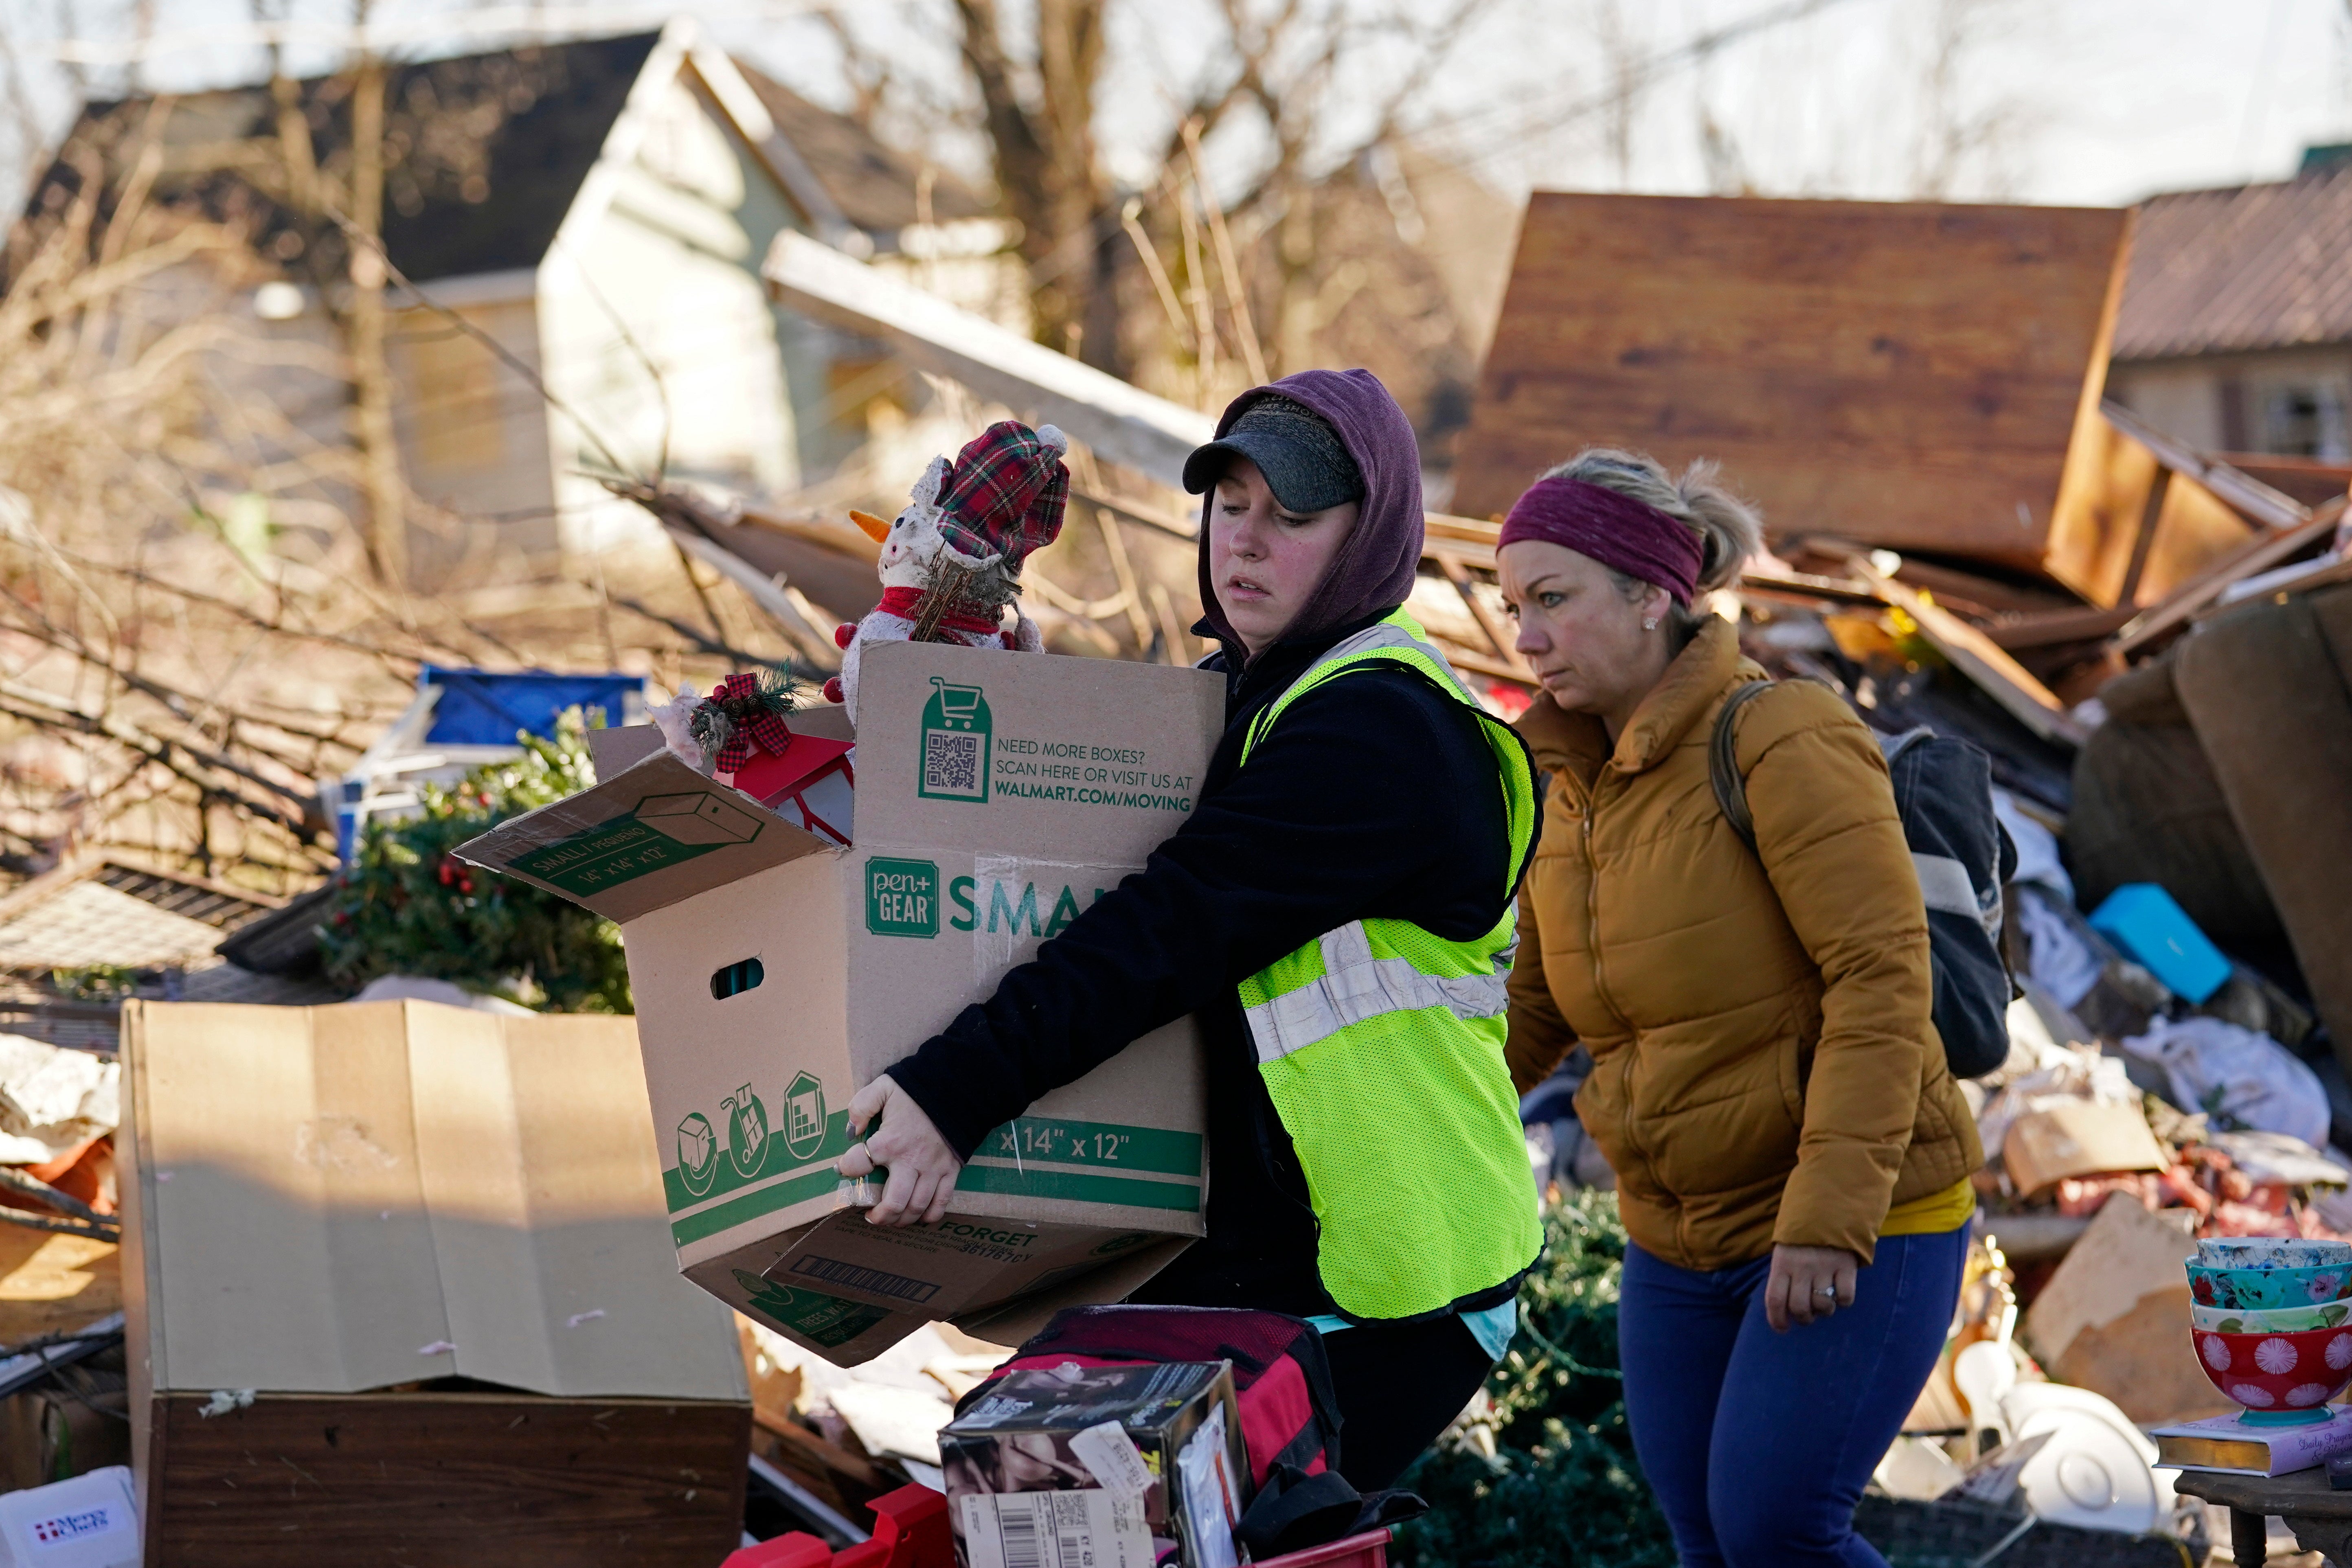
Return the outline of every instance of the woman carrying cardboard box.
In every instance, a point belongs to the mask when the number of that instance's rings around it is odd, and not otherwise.
[[[1281,1310],[1320,1322],[1344,1426],[1341,1469],[1360,1490],[1387,1487],[1467,1403],[1512,1337],[1517,1288],[1541,1247],[1535,1195],[1503,1047],[1517,889],[1533,845],[1537,795],[1524,743],[1484,710],[1402,610],[1423,540],[1418,452],[1408,419],[1370,373],[1308,371],[1243,395],[1186,467],[1187,489],[1209,494],[1198,568],[1213,668],[1227,679],[1227,721],[1190,818],[1135,874],[855,1100],[852,1124],[875,1129],[839,1165],[852,1178],[889,1168],[876,1223],[937,1222],[962,1164],[988,1132],[1163,1024],[1196,1013],[1207,1044],[1212,1169],[1206,1237],[1138,1293],[1140,1301]]]

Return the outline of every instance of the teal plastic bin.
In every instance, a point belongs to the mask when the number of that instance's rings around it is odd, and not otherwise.
[[[2232,965],[2162,886],[2149,882],[2121,885],[2088,917],[2088,924],[2117,944],[2125,953],[2155,974],[2169,990],[2194,1005],[2203,1003],[2229,979]]]

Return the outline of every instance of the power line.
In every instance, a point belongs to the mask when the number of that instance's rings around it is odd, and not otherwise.
[[[1614,109],[1638,90],[1754,35],[1821,15],[1853,0],[1790,0],[1696,35],[1681,44],[1634,61],[1617,83],[1606,90],[1572,99],[1552,110],[1537,110],[1531,119],[1528,103],[1501,100],[1419,125],[1415,132],[1454,132],[1492,122],[1507,122],[1507,133],[1517,138],[1555,130],[1584,117]]]

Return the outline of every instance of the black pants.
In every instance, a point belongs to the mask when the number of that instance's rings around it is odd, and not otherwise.
[[[1456,1316],[1411,1323],[1351,1327],[1323,1337],[1342,1423],[1339,1471],[1360,1492],[1391,1487],[1400,1475],[1469,1404],[1493,1365],[1467,1326]]]

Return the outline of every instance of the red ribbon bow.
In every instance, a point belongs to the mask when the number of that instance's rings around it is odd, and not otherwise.
[[[715,688],[706,701],[728,716],[730,721],[728,737],[714,761],[718,771],[731,773],[739,772],[753,758],[755,745],[760,752],[781,756],[790,745],[793,735],[782,718],[763,705],[760,700],[758,677],[751,672],[730,674]]]

